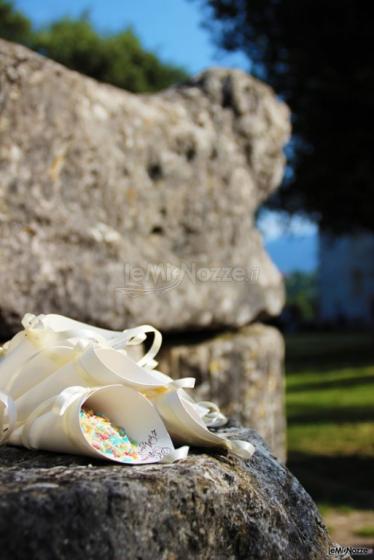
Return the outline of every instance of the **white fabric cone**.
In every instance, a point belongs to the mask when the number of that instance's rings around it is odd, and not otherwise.
[[[148,332],[155,332],[155,342],[145,356],[140,357],[139,362],[143,364],[148,363],[153,366],[153,358],[161,343],[161,334],[152,327],[146,325],[135,329],[129,329],[124,332],[111,331],[95,327],[58,315],[43,315],[35,316],[31,314],[26,314],[23,320],[24,330],[20,332],[1,349],[0,360],[0,389],[7,387],[12,377],[25,365],[28,360],[44,349],[52,350],[56,346],[69,346],[74,347],[77,343],[82,344],[94,343],[98,344],[103,343],[109,346],[114,345],[118,349],[122,346],[138,344],[145,340]]]
[[[109,336],[105,330],[83,323],[74,320],[63,316],[50,314],[51,315],[40,315],[36,316],[32,314],[27,314],[22,318],[22,323],[26,331],[38,331],[42,333],[49,332],[54,333],[56,340],[81,339],[85,339],[100,342],[105,340]],[[108,331],[114,334],[117,331]]]
[[[169,462],[186,457],[188,453],[188,446],[176,450],[168,433],[162,421],[153,406],[144,396],[129,388],[117,385],[96,388],[71,387],[62,392],[54,398],[44,402],[37,408],[33,412],[24,425],[18,427],[12,434],[10,438],[10,443],[27,447],[65,453],[80,454],[121,463],[142,464],[160,462]],[[95,411],[108,417],[113,424],[123,427],[130,439],[138,442],[139,457],[123,461],[107,455],[92,446],[82,430],[80,420],[80,411],[84,403]]]
[[[23,320],[25,328],[6,344],[4,355],[0,357],[0,388],[14,399],[18,398],[34,385],[41,382],[62,365],[75,357],[74,351],[70,353],[69,348],[73,349],[78,345],[94,343],[96,338],[97,344],[120,347],[128,345],[127,349],[131,351],[131,345],[141,343],[149,333],[155,334],[153,344],[148,351],[136,364],[128,352],[114,350],[107,352],[103,349],[98,351],[99,357],[93,354],[90,360],[88,355],[85,368],[88,373],[94,372],[95,384],[122,382],[144,392],[163,387],[181,387],[190,388],[194,387],[194,378],[176,380],[152,368],[156,363],[154,358],[162,342],[161,334],[151,326],[145,325],[122,332],[105,330],[56,314],[35,316],[27,313]],[[196,403],[190,399],[207,426],[223,426],[227,420],[213,403]],[[78,376],[73,384],[83,384]],[[43,390],[37,389],[38,396],[43,397]],[[49,398],[54,392],[48,391],[45,398]],[[107,371],[106,375],[99,374],[103,369]],[[57,386],[60,391],[66,384]],[[31,401],[33,407],[36,403],[35,398]],[[114,378],[113,373],[121,377]]]
[[[201,419],[204,423],[206,427],[216,428],[221,427],[227,424],[228,420],[226,416],[221,412],[218,406],[214,403],[210,401],[201,401],[195,402],[187,392],[181,389],[179,393],[183,398],[183,399],[188,401],[194,408],[195,412]]]
[[[109,339],[119,335],[118,334],[122,331],[117,331],[105,329],[87,324],[58,314],[49,314],[45,315],[39,315],[38,317],[42,320],[44,325],[49,328],[59,333],[69,331],[90,331],[97,334],[98,336],[107,339]]]
[[[62,367],[73,360],[77,357],[77,350],[68,346],[57,346],[50,349],[43,349],[28,360],[19,369],[14,371],[12,376],[10,376],[7,385],[3,388],[13,399],[17,399],[23,395],[45,379],[55,371]]]
[[[254,446],[248,442],[237,440],[230,440],[224,437],[209,431],[206,425],[197,412],[193,403],[185,397],[184,391],[180,390],[157,395],[152,400],[174,441],[183,442],[189,445],[208,447],[225,447],[231,450],[243,458],[250,458],[255,450]]]
[[[23,365],[28,360],[37,354],[43,347],[48,345],[51,342],[40,336],[41,333],[21,331],[9,342],[4,347],[2,355],[0,357],[0,389],[5,390],[5,389],[12,377]]]
[[[88,375],[92,375],[100,384],[115,383],[122,383],[139,391],[144,392],[165,388],[177,387],[181,386],[190,388],[194,387],[195,378],[185,378],[176,381],[164,374],[155,370],[150,370],[141,366],[129,357],[125,352],[121,352],[104,346],[92,346],[80,357],[79,364]]]
[[[0,445],[6,442],[9,438],[16,425],[16,410],[15,405],[13,401],[9,396],[4,393],[0,391]]]
[[[148,334],[153,334],[153,342],[146,354],[139,359],[139,365],[150,367],[154,367],[157,363],[154,358],[161,346],[162,340],[161,332],[149,325],[142,325],[138,327],[117,331],[100,328],[57,314],[52,314],[35,316],[31,314],[26,314],[23,320],[24,327],[36,328],[53,331],[59,340],[64,339],[76,340],[83,339],[98,342],[105,342],[107,345],[117,349],[121,349],[127,346],[138,345],[142,344],[146,339]]]
[[[53,350],[55,347],[62,346],[74,348],[78,340],[73,338],[78,333],[70,332],[71,337],[63,335],[43,323],[43,316],[35,316],[30,314],[26,314],[22,321],[25,329],[16,334],[13,338],[4,345],[0,357],[0,390],[8,391],[9,387],[13,385],[13,381],[20,373],[25,374],[22,368],[27,368],[29,361],[35,357],[41,352],[45,351],[46,361],[49,361],[48,356],[53,356]],[[89,336],[91,331],[87,330],[85,334]],[[94,339],[94,334],[90,336]],[[100,336],[100,340],[104,339]]]
[[[155,358],[162,341],[161,333],[148,324],[120,332],[97,328],[59,315],[44,315],[36,316],[27,314],[22,321],[24,329],[4,346],[0,360],[0,388],[5,394],[0,394],[0,444],[9,439],[11,443],[52,450],[87,454],[97,456],[97,451],[92,449],[77,426],[77,415],[85,399],[92,399],[113,422],[124,426],[129,436],[145,443],[143,411],[146,419],[151,414],[153,424],[161,423],[162,438],[172,442],[161,419],[175,441],[206,447],[226,447],[241,457],[250,458],[255,448],[247,442],[233,441],[209,431],[208,427],[223,426],[228,421],[215,404],[207,401],[197,402],[183,389],[194,387],[195,378],[188,378],[176,380],[155,369]],[[147,352],[136,361],[128,354],[132,346],[142,344],[149,334],[154,338]],[[169,457],[162,460],[175,460],[186,455],[185,447],[179,453],[172,448]],[[132,406],[130,397],[135,395],[132,401],[140,406],[139,410]],[[120,404],[119,394],[124,398]]]
[[[35,384],[15,400],[17,412],[17,422],[23,423],[39,404],[56,395],[68,387],[77,385],[85,387],[102,386],[120,383],[145,393],[149,390],[174,388],[175,382],[166,376],[160,376],[139,366],[122,352],[117,351],[111,348],[94,346],[88,346],[74,361],[70,361],[60,368],[56,369],[38,383]],[[179,380],[176,385],[193,386],[194,382],[192,377],[185,380]],[[25,376],[26,382],[28,376]]]

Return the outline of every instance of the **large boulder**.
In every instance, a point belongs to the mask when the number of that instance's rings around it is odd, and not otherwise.
[[[231,436],[245,438],[256,444],[257,449],[253,457],[247,462],[226,454],[193,453],[187,460],[175,464],[132,467],[101,463],[86,459],[5,447],[0,449],[0,547],[2,560],[106,559],[111,560],[176,560],[190,558],[202,560],[280,560],[329,560],[330,540],[313,501],[290,472],[273,458],[253,431],[230,429]]]
[[[208,70],[187,83],[155,95],[134,95],[77,74],[20,46],[0,40],[0,257],[1,261],[0,320],[5,327],[14,327],[25,312],[59,312],[114,328],[147,322],[167,330],[244,325],[262,312],[277,314],[283,305],[282,278],[266,255],[254,223],[255,209],[280,183],[284,165],[283,147],[289,136],[289,116],[287,108],[266,85],[240,71],[217,69]]]
[[[252,427],[263,437],[278,460],[286,461],[286,426],[284,402],[284,379],[283,370],[284,342],[282,336],[275,328],[256,323],[235,331],[209,337],[205,340],[197,342],[192,339],[188,344],[175,342],[169,345],[166,341],[160,357],[160,369],[176,378],[192,376],[196,378],[196,392],[200,400],[208,400],[216,402],[225,414],[240,421],[243,425]]]

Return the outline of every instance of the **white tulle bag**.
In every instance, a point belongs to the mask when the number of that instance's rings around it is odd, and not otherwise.
[[[225,447],[242,457],[249,458],[255,449],[248,442],[234,442],[212,432],[207,428],[222,426],[228,421],[213,402],[195,402],[186,390],[194,388],[195,378],[187,378],[175,380],[154,368],[158,365],[155,358],[162,342],[161,334],[151,326],[145,325],[120,332],[101,329],[58,315],[43,315],[36,317],[27,313],[22,322],[24,329],[3,347],[0,359],[0,442],[49,450],[103,456],[100,450],[94,449],[82,435],[81,417],[84,403],[94,403],[93,419],[104,417],[106,422],[114,422],[138,442],[145,442],[150,436],[150,423],[154,425],[152,433],[162,440],[163,457],[167,461],[183,458],[186,454],[186,447],[177,452],[173,446],[172,439],[181,444],[215,447]],[[154,338],[147,352],[137,359],[132,355],[131,346],[142,344],[150,333]],[[155,462],[147,460],[140,454],[137,462]],[[163,460],[159,451],[151,456]],[[137,406],[131,404],[132,397]]]

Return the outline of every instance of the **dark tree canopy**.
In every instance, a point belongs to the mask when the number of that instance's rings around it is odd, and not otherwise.
[[[5,0],[0,0],[0,37],[7,40],[22,43],[30,39],[31,29],[31,24],[29,20],[19,12],[14,9],[11,3]]]
[[[30,21],[13,7],[8,0],[0,0],[0,37],[23,44],[42,54],[59,62],[70,68],[100,80],[134,92],[149,92],[161,90],[175,83],[186,79],[187,75],[182,68],[161,62],[156,55],[144,49],[137,37],[131,29],[109,35],[100,35],[92,25],[88,17],[83,17],[77,20],[67,19],[58,20],[41,29],[33,29]]]
[[[370,119],[374,103],[374,77],[372,53],[373,23],[370,4],[353,0],[200,0],[210,12],[210,27],[221,46],[228,50],[239,50],[245,53],[253,64],[252,69],[256,75],[268,81],[289,104],[293,114],[293,140],[290,147],[290,170],[281,189],[271,202],[275,207],[290,211],[300,211],[308,213],[327,229],[338,231],[349,231],[362,228],[374,229],[373,210],[374,171],[373,166],[373,153],[374,135]]]

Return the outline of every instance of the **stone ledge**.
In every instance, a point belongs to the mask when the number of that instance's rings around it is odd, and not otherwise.
[[[232,437],[250,440],[258,447],[255,454],[248,463],[222,452],[206,454],[196,450],[184,461],[176,464],[129,467],[96,462],[85,458],[6,447],[0,448],[0,547],[2,560],[104,559],[125,560],[226,559],[322,560],[328,557],[329,538],[313,501],[289,471],[277,462],[254,431],[237,428],[224,430]]]

